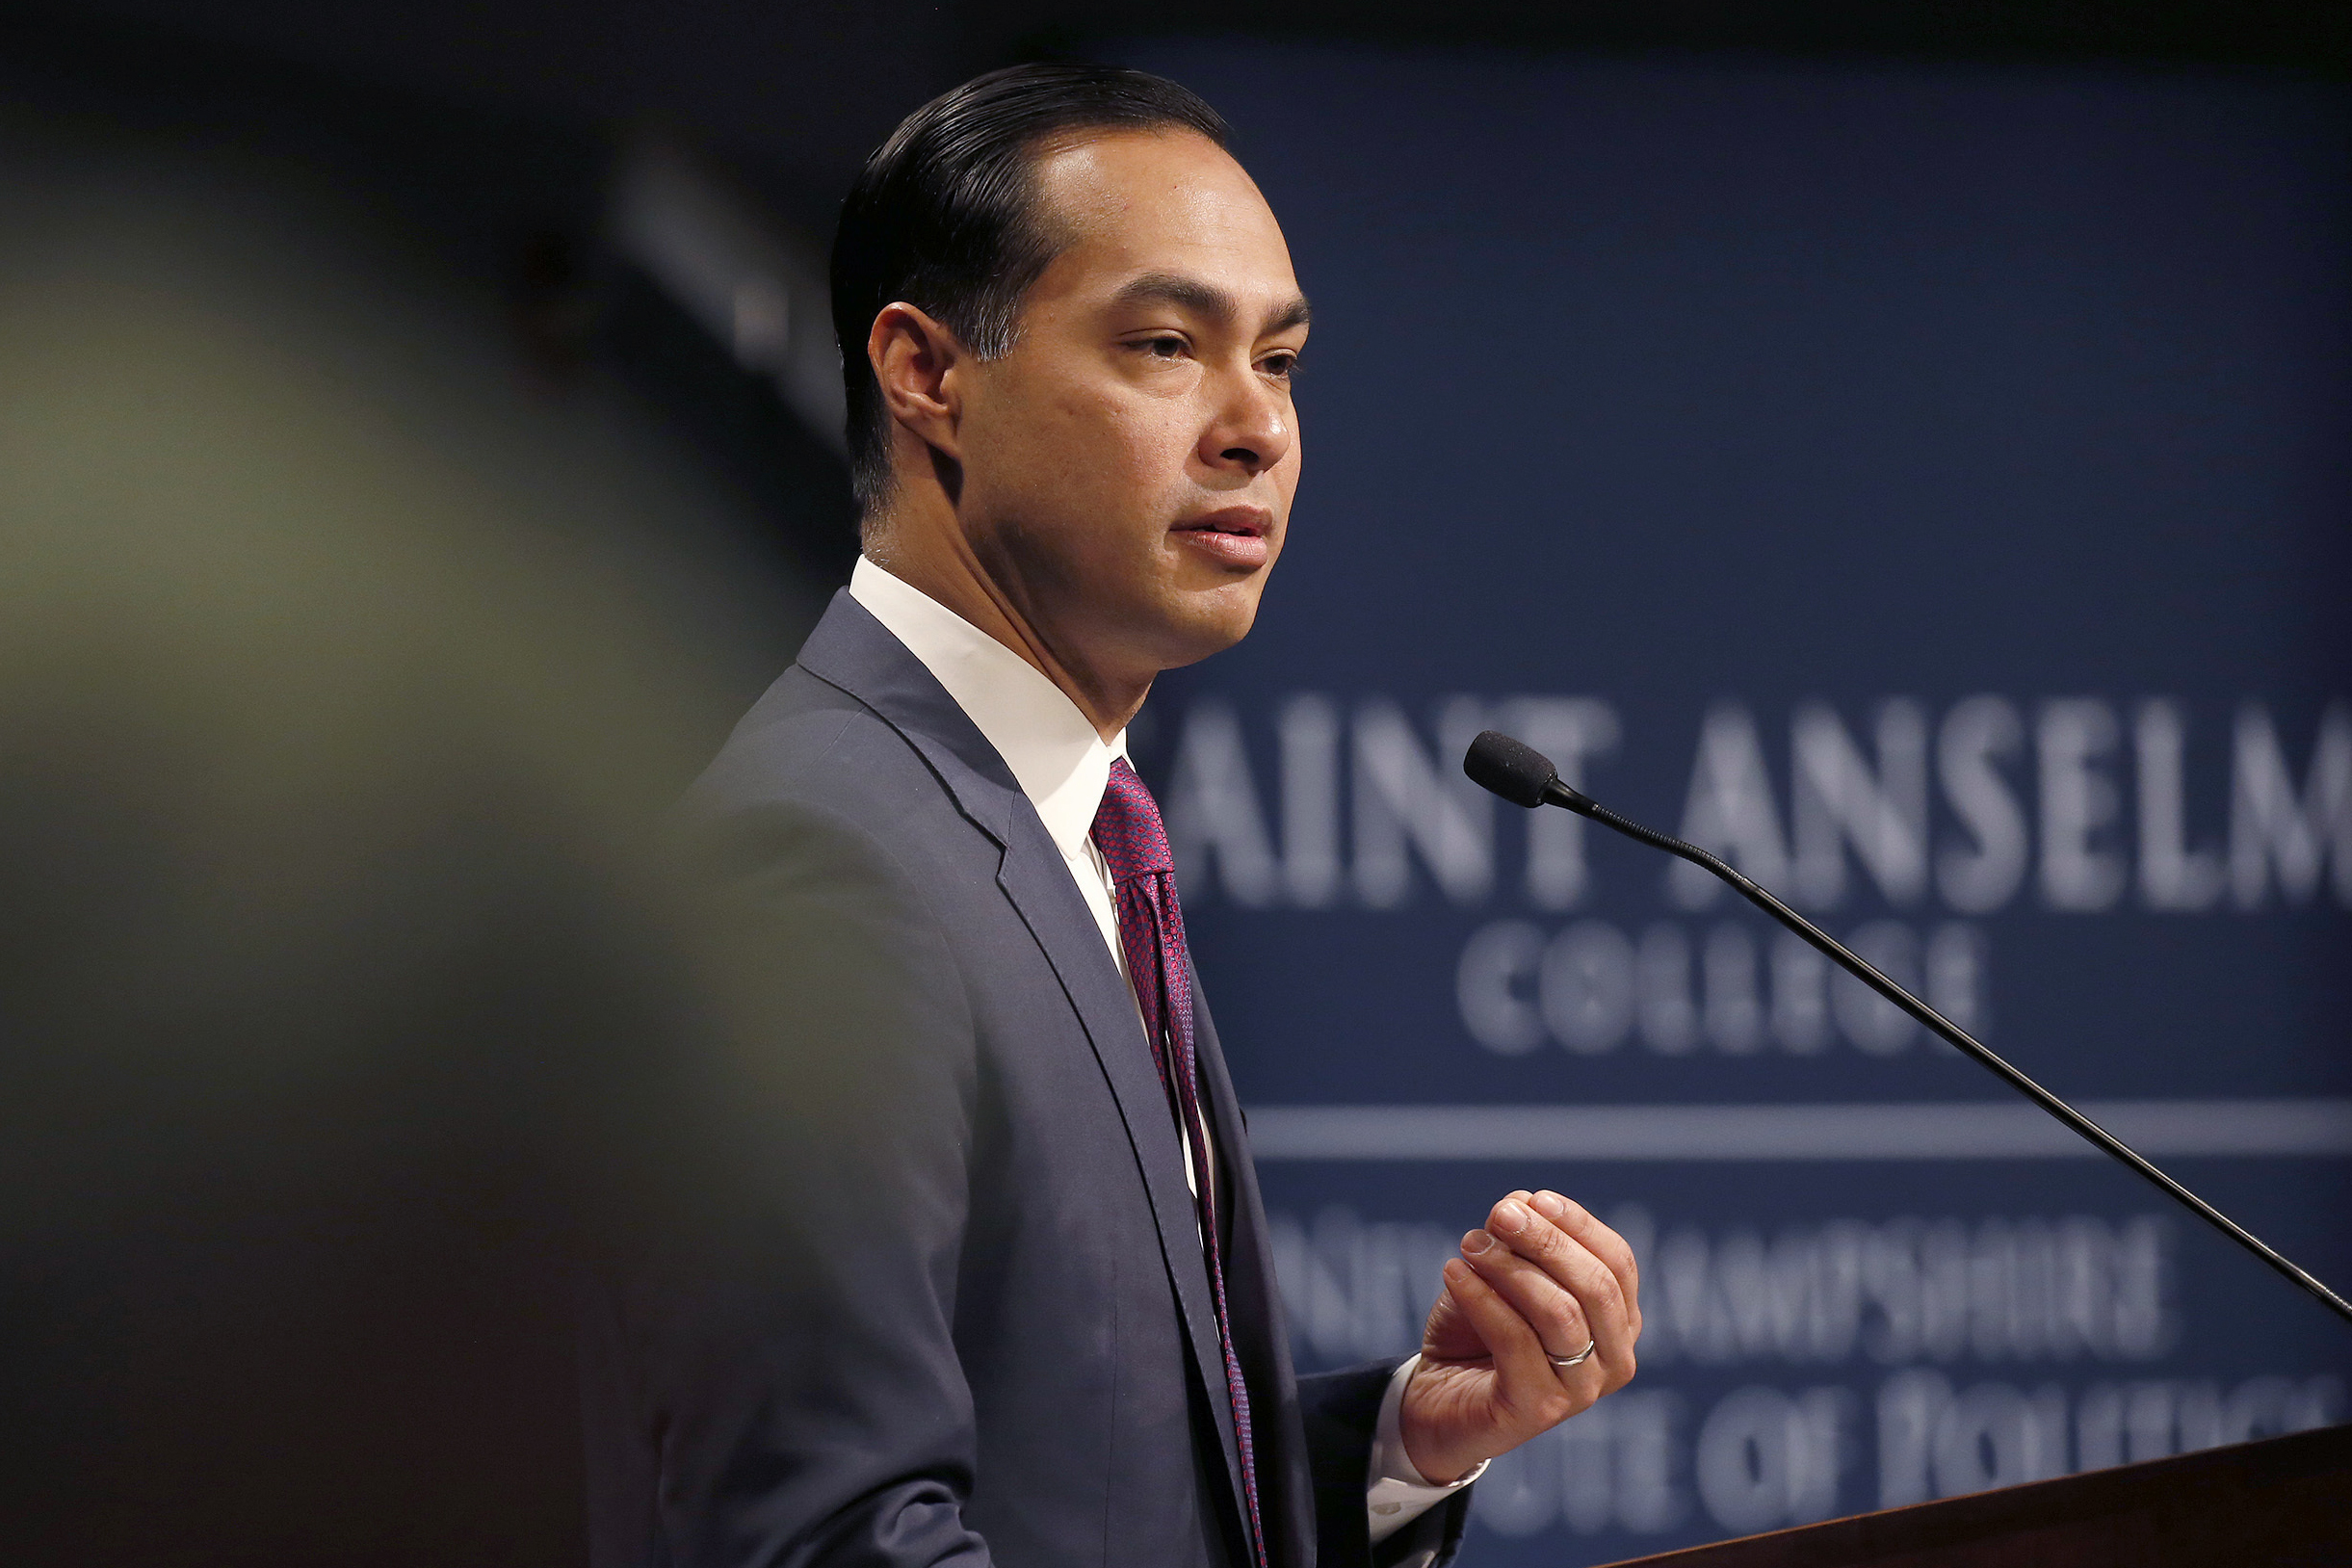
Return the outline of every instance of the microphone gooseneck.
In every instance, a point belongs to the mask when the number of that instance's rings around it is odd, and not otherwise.
[[[1463,760],[1469,778],[1503,798],[1530,809],[1542,804],[1562,806],[1633,839],[1702,867],[1924,1027],[1987,1068],[2048,1113],[2155,1186],[2345,1319],[2352,1321],[2352,1304],[1981,1043],[1714,853],[1626,819],[1562,782],[1550,760],[1515,739],[1490,729],[1477,737]]]

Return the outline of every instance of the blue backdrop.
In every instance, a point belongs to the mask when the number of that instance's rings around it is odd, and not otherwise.
[[[1483,725],[1515,729],[1621,811],[1720,847],[2063,1094],[2090,1102],[2230,1213],[2339,1286],[2351,1284],[2347,933],[2352,928],[2352,694],[2347,663],[2352,430],[2352,117],[2339,89],[2279,81],[2015,69],[1524,61],[1181,44],[1128,50],[1216,101],[1286,227],[1318,320],[1299,387],[1308,461],[1290,545],[1249,642],[1164,684],[1137,736],[1179,841],[1194,944],[1252,1119],[1303,1365],[1409,1349],[1455,1239],[1510,1187],[1554,1185],[1613,1220],[1640,1250],[1648,1322],[1634,1386],[1497,1468],[1477,1493],[1475,1561],[1577,1564],[2342,1419],[2352,1329],[2006,1101],[1986,1075],[1649,851],[1501,807],[1459,779],[1462,745]]]

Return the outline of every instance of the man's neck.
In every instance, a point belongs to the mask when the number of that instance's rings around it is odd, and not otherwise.
[[[864,530],[865,557],[1022,657],[1064,693],[1107,743],[1128,726],[1149,693],[1151,682],[1108,678],[1076,649],[1060,644],[1021,609],[1018,597],[997,583],[971,547],[963,531],[950,511],[945,518],[911,518],[895,514],[870,522]]]

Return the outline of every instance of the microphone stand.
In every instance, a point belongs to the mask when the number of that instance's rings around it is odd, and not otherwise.
[[[2069,1128],[2127,1166],[2350,1322],[2352,1304],[2233,1220],[1973,1037],[1717,855],[1627,819],[1560,781],[1549,763],[1521,744],[1491,731],[1479,736],[1464,765],[1472,779],[1517,804],[1556,804],[1637,841],[1703,868],[1941,1038],[1972,1058]],[[1499,787],[1494,771],[1476,766],[1490,739],[1507,745],[1503,767],[1538,762],[1551,777],[1508,780],[1520,788]],[[1541,783],[1536,801],[1520,797],[1527,786]]]

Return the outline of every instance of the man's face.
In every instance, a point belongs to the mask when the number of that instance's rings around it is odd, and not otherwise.
[[[1016,346],[1000,359],[965,366],[958,515],[987,574],[1064,663],[1142,679],[1223,649],[1245,636],[1282,541],[1300,466],[1291,371],[1306,336],[1306,310],[1280,230],[1256,186],[1227,153],[1191,132],[1106,134],[1043,157],[1037,169],[1039,200],[1065,247],[1025,297]]]

